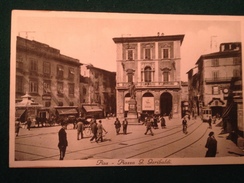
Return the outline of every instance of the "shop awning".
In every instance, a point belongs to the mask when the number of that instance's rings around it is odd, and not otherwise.
[[[15,113],[15,117],[17,118],[21,118],[21,116],[25,113],[26,109],[17,109]]]
[[[75,109],[57,109],[57,110],[60,116],[61,115],[73,115],[78,114],[78,111]]]
[[[97,106],[83,106],[83,108],[84,108],[86,112],[100,112],[103,110]]]
[[[234,105],[234,102],[232,102],[227,106],[226,107],[222,115],[222,118],[224,118],[228,116],[230,112]]]

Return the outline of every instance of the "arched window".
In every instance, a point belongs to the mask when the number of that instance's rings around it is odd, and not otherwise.
[[[148,67],[145,67],[144,71],[145,75],[144,76],[145,82],[151,82],[152,81],[151,78],[151,71],[152,73],[151,67],[147,66]]]

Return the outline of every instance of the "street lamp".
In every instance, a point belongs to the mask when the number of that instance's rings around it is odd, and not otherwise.
[[[200,95],[198,93],[197,96],[197,113],[199,117],[199,99]]]

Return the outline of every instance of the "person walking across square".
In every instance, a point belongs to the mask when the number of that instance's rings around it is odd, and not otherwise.
[[[95,119],[93,119],[91,125],[91,130],[93,135],[91,139],[89,140],[92,141],[95,139],[96,141],[97,137],[97,123]]]
[[[147,133],[149,130],[152,136],[154,135],[151,128],[153,120],[152,120],[149,116],[146,121],[146,130],[145,135],[147,135]]]
[[[207,141],[205,147],[208,149],[206,153],[205,157],[215,157],[217,152],[217,141],[214,136],[214,132],[210,132],[209,134],[209,138],[208,136]]]
[[[97,137],[96,141],[98,144],[99,139],[102,143],[103,141],[103,130],[106,134],[108,132],[103,128],[102,123],[102,122],[100,119],[99,122],[97,126]]]
[[[118,135],[120,131],[121,124],[118,118],[117,117],[114,123],[116,131],[117,136]]]
[[[122,123],[123,129],[123,134],[127,134],[127,130],[128,122],[126,118],[125,118]]]
[[[183,133],[187,134],[188,133],[187,130],[187,116],[184,116],[184,117],[182,121]]]
[[[82,140],[83,139],[83,135],[84,125],[80,118],[78,118],[77,122],[78,120],[77,125],[77,140],[79,140],[80,135]]]
[[[67,136],[66,131],[65,131],[67,127],[66,123],[62,122],[61,124],[62,128],[59,130],[58,135],[59,140],[58,145],[58,146],[60,153],[60,160],[63,160],[65,156],[67,146],[68,146]]]

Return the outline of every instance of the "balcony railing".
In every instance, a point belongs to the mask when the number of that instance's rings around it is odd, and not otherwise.
[[[205,78],[205,82],[208,83],[223,83],[230,82],[232,78],[233,77],[218,77],[214,78]]]
[[[169,88],[179,88],[181,83],[180,81],[170,81],[166,82],[140,82],[134,83],[136,87],[136,88],[151,87]],[[116,84],[117,88],[122,89],[128,88],[130,83],[126,82],[119,82]]]

